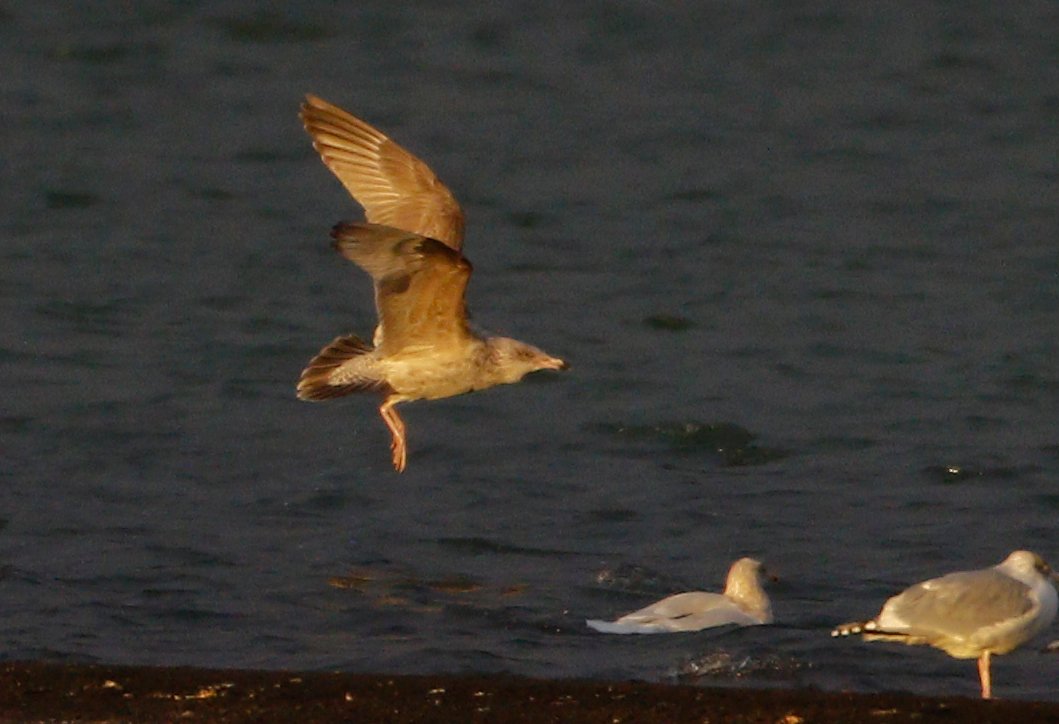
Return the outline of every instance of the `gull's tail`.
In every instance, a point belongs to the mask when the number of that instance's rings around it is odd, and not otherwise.
[[[862,635],[865,641],[893,641],[908,644],[919,643],[920,639],[913,635],[905,632],[881,629],[876,619],[868,619],[870,620],[841,624],[831,631],[831,637]]]
[[[325,400],[361,391],[384,390],[388,386],[369,374],[365,374],[368,370],[358,370],[357,365],[350,362],[372,351],[372,347],[353,335],[349,335],[336,338],[319,352],[302,372],[297,387],[298,399],[314,401]]]
[[[853,622],[841,624],[834,628],[831,633],[831,637],[848,636],[862,634],[875,628],[878,624],[873,620]]]

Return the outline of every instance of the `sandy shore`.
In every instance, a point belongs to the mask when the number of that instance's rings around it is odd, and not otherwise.
[[[797,690],[762,690],[690,687],[637,682],[557,681],[498,676],[400,676],[339,673],[217,670],[56,664],[28,662],[3,663],[0,716],[3,721],[134,721],[289,722],[346,721],[369,722],[682,722],[767,722],[771,724],[797,724],[801,722],[1032,722],[1059,721],[1059,704],[1000,700],[988,702],[963,698],[927,698],[896,694],[855,694]]]

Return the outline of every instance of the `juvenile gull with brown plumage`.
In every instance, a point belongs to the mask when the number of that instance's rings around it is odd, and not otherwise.
[[[394,406],[419,399],[437,399],[518,381],[528,373],[543,369],[566,370],[566,363],[533,346],[509,338],[483,336],[470,328],[464,294],[473,267],[461,253],[464,225],[463,212],[450,191],[424,163],[371,126],[321,99],[309,94],[301,109],[301,119],[324,163],[365,210],[366,222],[337,224],[332,231],[335,249],[372,276],[379,322],[371,345],[352,335],[338,337],[320,351],[302,372],[296,393],[302,400],[323,400],[362,391],[375,391],[385,396],[379,411],[392,436],[392,462],[398,473],[404,470],[407,458],[405,427]]]
[[[916,584],[888,600],[874,619],[840,625],[832,631],[832,637],[862,634],[865,640],[893,641],[913,645],[930,644],[956,658],[977,658],[982,698],[991,698],[990,654],[1006,654],[1031,639],[1051,624],[1057,613],[1057,593],[1052,581],[1055,575],[1041,557],[1029,551],[1020,550],[1012,553],[1000,564],[986,569],[956,572]]]

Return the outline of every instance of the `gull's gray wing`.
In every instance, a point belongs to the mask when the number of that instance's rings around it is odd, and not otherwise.
[[[707,592],[688,592],[674,595],[621,617],[614,624],[621,625],[655,626],[670,631],[694,631],[706,628],[731,624],[745,625],[751,623],[760,623],[757,619],[745,612],[733,601],[725,595]]]
[[[1016,619],[1028,613],[1035,605],[1028,586],[993,569],[954,573],[919,583],[888,600],[877,619],[879,629],[928,638],[939,636],[966,638],[986,627]]]

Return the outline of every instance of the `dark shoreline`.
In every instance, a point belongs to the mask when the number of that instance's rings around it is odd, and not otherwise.
[[[258,671],[67,664],[32,662],[3,663],[0,721],[204,721],[243,722],[255,721],[462,722],[584,722],[681,721],[797,723],[804,722],[1052,722],[1059,721],[1059,703],[922,697],[905,694],[868,694],[776,689],[710,688],[637,682],[530,679],[506,676],[450,675],[376,675],[329,672]]]

